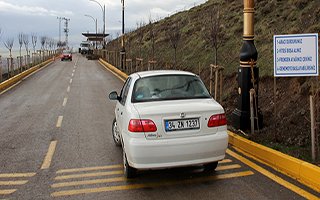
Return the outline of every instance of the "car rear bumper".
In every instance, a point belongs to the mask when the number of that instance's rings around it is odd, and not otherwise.
[[[130,138],[125,146],[125,150],[130,167],[131,166],[138,169],[150,169],[165,168],[186,166],[193,165],[203,164],[218,161],[224,159],[226,150],[228,143],[228,136],[226,131],[222,131],[215,134],[202,136],[183,138],[170,139],[152,140],[147,140],[144,138]]]

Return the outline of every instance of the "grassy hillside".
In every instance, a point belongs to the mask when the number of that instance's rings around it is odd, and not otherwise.
[[[221,47],[218,51],[218,63],[226,68],[226,74],[231,74],[237,71],[239,64],[239,53],[242,43],[243,17],[243,0],[210,0],[199,6],[193,8],[188,11],[181,12],[157,22],[153,23],[153,31],[155,35],[155,58],[161,66],[167,63],[173,63],[174,54],[174,50],[171,46],[167,34],[178,23],[180,27],[181,37],[179,41],[177,51],[177,59],[180,66],[184,69],[198,68],[199,62],[204,68],[214,62],[214,51],[205,39],[206,30],[210,25],[209,21],[210,15],[215,9],[219,8],[220,12],[221,25],[223,38]],[[255,16],[255,42],[259,53],[258,64],[261,76],[273,75],[273,35],[278,34],[301,33],[311,33],[320,31],[320,1],[298,0],[258,0],[255,6],[256,11]],[[148,60],[151,56],[152,43],[150,36],[150,25],[147,25],[126,35],[126,50],[130,49],[130,58],[139,57],[139,35],[143,31],[142,48],[142,58]],[[115,40],[108,44],[108,50],[116,50],[119,46],[119,40]]]

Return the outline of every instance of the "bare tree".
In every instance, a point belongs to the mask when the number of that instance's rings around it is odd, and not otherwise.
[[[14,38],[7,38],[7,39],[4,43],[5,46],[9,51],[10,60],[8,66],[8,79],[10,76],[10,70],[11,68],[11,73],[13,76],[13,63],[12,54],[12,50],[14,42]]]
[[[150,15],[149,22],[149,35],[151,42],[151,50],[152,60],[154,60],[155,54],[155,35],[154,24],[153,24],[151,16]]]
[[[25,34],[24,34],[23,38],[23,42],[27,53],[27,57],[29,54],[29,35]]]
[[[223,27],[221,23],[221,19],[220,10],[218,5],[216,5],[209,15],[208,20],[205,20],[204,22],[205,29],[203,33],[203,36],[207,43],[213,48],[214,54],[214,64],[217,65],[218,63],[218,52],[219,48],[223,45],[225,38],[223,30]]]
[[[28,67],[29,63],[29,36],[26,34],[24,34],[23,37],[23,41],[26,51],[27,55],[26,53],[25,62],[25,67]]]
[[[171,29],[167,29],[166,34],[168,39],[169,39],[171,46],[174,50],[174,68],[176,68],[177,62],[177,50],[179,42],[181,37],[180,26],[177,22],[176,25],[175,23]]]
[[[131,58],[131,51],[132,37],[130,37],[130,34],[127,34],[126,40],[127,52],[128,58]]]
[[[50,47],[50,42],[52,38],[47,37],[45,43],[45,48],[47,51]]]
[[[61,48],[65,46],[66,46],[66,42],[58,41],[57,44],[58,47]]]
[[[19,54],[20,56],[18,60],[20,61],[18,61],[19,63],[19,69],[21,73],[22,69],[22,53],[23,39],[24,35],[21,31],[18,35],[19,50]]]
[[[33,50],[35,54],[36,52],[37,38],[37,35],[34,33],[32,33],[31,35]]]
[[[116,44],[116,48],[118,52],[121,47],[121,37],[120,39],[121,34],[122,33],[118,32],[117,31],[116,36],[118,42]]]
[[[50,39],[49,44],[49,49],[52,50],[53,50],[55,42],[54,39]]]
[[[139,56],[141,59],[142,55],[142,49],[144,34],[144,28],[143,28],[145,25],[146,24],[142,21],[138,22],[137,23],[137,33],[138,37],[139,49]]]
[[[7,38],[6,42],[5,40],[4,43],[5,46],[9,51],[10,58],[12,58],[12,50],[14,42],[14,38]]]
[[[22,55],[21,51],[23,44],[23,39],[24,35],[21,31],[18,35],[19,48],[20,50],[19,49],[20,54],[20,58]]]
[[[44,50],[45,49],[45,45],[47,40],[47,37],[46,36],[42,36],[40,37],[41,49]]]
[[[45,36],[41,36],[40,39],[41,47],[42,61],[46,60],[45,59],[45,47],[47,39],[47,37]]]
[[[52,37],[49,42],[49,48],[51,52],[49,53],[51,54],[50,57],[52,55],[56,42],[55,41]]]

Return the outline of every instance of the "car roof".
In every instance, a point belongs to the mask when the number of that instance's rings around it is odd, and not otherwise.
[[[190,75],[194,76],[196,75],[190,72],[174,70],[154,70],[152,71],[147,71],[137,72],[131,75],[137,75],[142,78],[145,77],[161,75]]]

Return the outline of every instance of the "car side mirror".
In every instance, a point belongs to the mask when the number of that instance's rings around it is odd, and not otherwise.
[[[120,98],[117,93],[118,92],[114,91],[109,94],[109,99],[112,100],[119,100]]]

